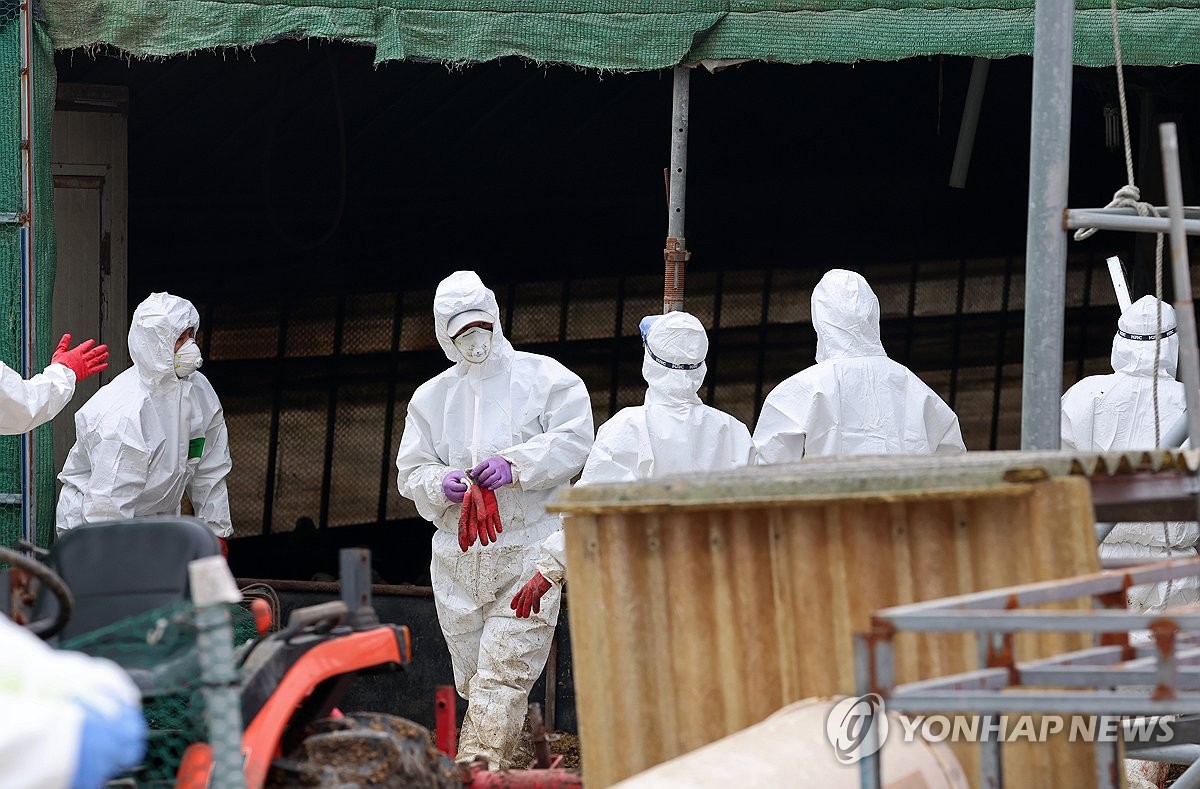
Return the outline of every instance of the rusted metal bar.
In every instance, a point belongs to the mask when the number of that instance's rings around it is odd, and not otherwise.
[[[547,730],[553,732],[556,728],[555,720],[556,710],[557,680],[556,682],[557,666],[558,636],[556,629],[553,637],[545,668],[545,691],[544,724]]]
[[[550,767],[551,759],[549,747],[549,741],[542,715],[541,705],[535,702],[529,704],[528,713],[531,729],[531,742],[535,756],[534,769],[546,769]]]

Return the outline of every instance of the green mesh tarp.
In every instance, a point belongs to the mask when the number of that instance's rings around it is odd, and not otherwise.
[[[52,218],[52,184],[49,163],[51,119],[55,82],[51,45],[43,25],[36,31],[34,60],[35,82],[35,185],[36,215],[45,219],[35,226],[36,290],[35,316],[40,348],[35,364],[39,371],[48,361],[53,344],[49,337],[55,254]],[[14,214],[22,211],[20,136],[20,33],[15,0],[0,0],[0,214]],[[0,360],[17,370],[21,369],[22,317],[22,261],[19,225],[0,221]],[[37,484],[37,540],[40,545],[48,545],[52,528],[55,466],[52,456],[52,436],[48,424],[34,432]],[[0,495],[21,493],[21,463],[18,437],[0,437]],[[20,535],[21,507],[0,502],[0,545],[10,546]]]
[[[383,2],[364,0],[142,0],[128,3],[99,0],[47,0],[45,7],[52,39],[58,49],[107,44],[137,56],[163,56],[204,49],[262,44],[282,37],[334,39],[374,46],[377,61],[416,59],[452,63],[480,62],[508,56],[608,70],[651,70],[704,59],[749,59],[792,63],[891,60],[924,55],[945,54],[999,58],[1032,52],[1034,0],[571,0],[415,0]],[[1200,62],[1200,0],[1122,0],[1120,18],[1125,61],[1133,65],[1171,65]],[[1111,24],[1106,0],[1084,0],[1076,4],[1075,63],[1089,67],[1113,64]]]
[[[190,603],[182,602],[147,612],[73,638],[58,645],[60,649],[79,651],[112,660],[126,670],[142,693],[143,711],[149,729],[145,760],[131,775],[140,789],[174,786],[176,772],[187,745],[207,739],[198,638],[194,610]],[[235,648],[256,637],[253,615],[245,607],[230,605],[229,609]]]

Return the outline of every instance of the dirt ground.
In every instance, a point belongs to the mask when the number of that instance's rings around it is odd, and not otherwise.
[[[582,762],[579,739],[576,735],[564,732],[556,732],[551,735],[550,750],[552,755],[560,755],[564,757],[561,767],[577,771],[581,769]],[[529,739],[531,733],[527,721],[523,741],[515,757],[514,761],[519,765],[532,765],[535,759],[533,747]]]

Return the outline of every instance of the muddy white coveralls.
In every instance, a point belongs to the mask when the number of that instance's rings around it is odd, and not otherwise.
[[[526,715],[528,693],[545,665],[559,611],[558,589],[548,592],[538,615],[517,620],[508,603],[533,571],[540,543],[559,527],[559,517],[545,512],[544,505],[582,469],[594,437],[590,397],[581,379],[555,359],[515,350],[503,335],[496,298],[474,272],[459,271],[439,283],[433,302],[436,337],[453,366],[420,386],[410,400],[397,460],[399,492],[414,501],[419,513],[437,527],[432,546],[431,575],[439,621],[451,655],[457,691],[469,701],[459,740],[458,760],[484,755],[493,768],[510,768]],[[457,540],[461,505],[451,503],[443,492],[442,479],[451,470],[468,470],[495,454],[511,462],[513,482],[494,490],[504,531],[487,547],[474,543],[464,554]],[[468,363],[452,341],[447,329],[450,318],[476,309],[492,317],[491,353],[480,363]]]
[[[100,389],[75,413],[76,438],[58,478],[63,484],[56,512],[56,529],[59,534],[82,523],[141,516],[180,515],[183,492],[187,491],[196,517],[206,522],[219,538],[233,534],[226,481],[231,465],[227,431],[220,401],[206,377],[197,371],[181,379],[175,371],[175,342],[188,328],[197,329],[200,316],[189,301],[166,293],[153,293],[136,308],[128,336],[128,346],[133,365]]]
[[[1114,336],[1111,354],[1112,374],[1091,376],[1076,383],[1061,398],[1061,448],[1083,452],[1104,452],[1155,448],[1153,393],[1157,301],[1149,294],[1131,305],[1118,320],[1118,333]],[[1195,558],[1200,529],[1195,522],[1118,523],[1100,547],[1101,557],[1150,563],[1171,558]],[[1187,411],[1184,385],[1175,379],[1179,348],[1174,308],[1164,303],[1162,307],[1162,336],[1158,380],[1159,419],[1160,433],[1164,433]],[[1195,576],[1130,589],[1130,602],[1141,610],[1158,609],[1200,601]]]
[[[812,322],[817,335],[816,364],[784,380],[766,398],[754,435],[760,465],[800,460],[809,455],[857,455],[955,453],[965,451],[957,416],[942,399],[906,367],[888,358],[880,340],[878,300],[865,279],[857,273],[838,269],[827,272],[811,293]]]
[[[642,374],[648,385],[644,405],[624,408],[601,426],[578,484],[629,482],[674,474],[719,471],[753,464],[754,448],[749,429],[735,417],[701,402],[698,393],[707,372],[705,361],[709,343],[702,323],[686,312],[672,312],[658,318],[646,335]],[[565,538],[561,529],[543,543],[543,552],[536,567],[549,582],[560,584],[565,574]]]

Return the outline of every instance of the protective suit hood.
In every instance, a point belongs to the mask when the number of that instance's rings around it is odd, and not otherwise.
[[[1152,295],[1146,295],[1133,304],[1123,313],[1118,321],[1118,332],[1114,337],[1111,358],[1112,367],[1115,372],[1147,377],[1153,377],[1157,315],[1157,299]],[[1179,347],[1177,334],[1172,333],[1161,341],[1159,372],[1160,377],[1174,378],[1176,374]],[[1162,306],[1162,330],[1165,335],[1177,327],[1175,311],[1171,305],[1164,302]]]
[[[649,387],[646,399],[647,404],[693,404],[701,402],[697,394],[706,374],[705,359],[709,345],[704,327],[698,319],[686,312],[671,312],[656,321],[647,333],[642,373]]]
[[[825,274],[812,292],[811,301],[812,322],[817,336],[816,361],[821,362],[829,359],[886,355],[880,339],[879,322],[879,302],[866,280],[859,274],[845,270],[833,269]]]
[[[139,378],[153,389],[177,380],[174,364],[175,344],[181,334],[189,328],[197,331],[199,322],[198,312],[188,300],[162,292],[152,294],[138,306],[134,313],[128,336],[128,349]]]
[[[440,282],[435,293],[433,310],[436,337],[448,360],[457,365],[461,365],[463,371],[470,367],[479,367],[485,375],[499,367],[508,366],[512,361],[514,350],[503,334],[498,304],[493,291],[486,287],[474,271],[457,271]],[[485,361],[477,365],[473,365],[464,359],[454,344],[448,330],[449,321],[458,314],[475,309],[487,313],[493,320],[491,353]]]

